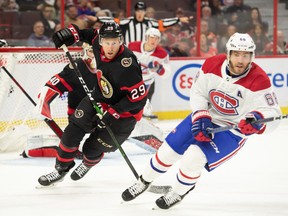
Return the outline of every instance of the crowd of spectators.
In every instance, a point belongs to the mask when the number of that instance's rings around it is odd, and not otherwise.
[[[170,56],[198,56],[197,48],[198,42],[200,47],[200,56],[205,57],[225,52],[225,45],[229,37],[235,32],[245,32],[249,33],[256,43],[256,55],[263,55],[270,54],[273,50],[273,38],[269,33],[269,29],[268,22],[262,19],[260,11],[258,8],[245,4],[245,0],[202,0],[201,5],[200,38],[199,43],[196,39],[197,31],[196,23],[197,0],[191,0],[190,5],[186,8],[175,8],[174,17],[180,18],[185,16],[189,16],[194,14],[194,18],[188,23],[179,23],[162,31],[161,45],[167,50]],[[61,0],[0,0],[0,11],[39,11],[41,15],[40,19],[33,21],[30,26],[31,31],[28,39],[32,38],[30,34],[34,34],[34,39],[43,40],[43,44],[47,44],[52,47],[51,38],[53,33],[61,27],[60,23],[61,15]],[[78,25],[81,29],[91,27],[98,28],[101,26],[101,22],[92,21],[91,17],[96,17],[108,16],[120,19],[126,18],[126,11],[122,8],[112,11],[108,8],[103,8],[101,0],[66,0],[65,11],[65,27],[72,23]],[[277,36],[278,40],[278,48],[277,52],[280,54],[287,54],[288,48],[283,34],[280,30]],[[157,11],[150,5],[148,5],[145,16],[149,18],[155,18]],[[43,36],[38,36],[35,32],[36,26],[40,26],[42,23],[44,27]],[[286,0],[278,0],[281,2],[286,2]],[[47,37],[50,42],[46,43]],[[32,43],[26,44],[31,45]]]

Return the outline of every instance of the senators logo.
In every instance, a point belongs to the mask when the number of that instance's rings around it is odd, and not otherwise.
[[[125,67],[129,67],[132,63],[132,58],[131,57],[129,58],[123,58],[121,61],[122,66]]]
[[[79,109],[76,109],[74,113],[74,116],[77,118],[82,118],[84,114],[84,111]]]
[[[113,94],[113,90],[112,86],[108,80],[102,75],[102,71],[101,70],[97,70],[96,73],[98,81],[98,84],[103,96],[106,98],[111,98]]]
[[[235,98],[228,95],[220,91],[216,91],[215,89],[213,90],[211,90],[209,96],[210,94],[210,100],[214,108],[219,112],[226,115],[238,115],[237,108],[239,105],[239,101]]]

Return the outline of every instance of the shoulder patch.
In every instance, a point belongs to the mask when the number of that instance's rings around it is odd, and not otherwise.
[[[77,118],[82,118],[84,115],[84,111],[80,109],[76,109],[74,113],[74,116]]]
[[[121,60],[121,64],[123,67],[127,67],[131,66],[132,62],[132,58],[130,57],[128,58],[124,58]]]

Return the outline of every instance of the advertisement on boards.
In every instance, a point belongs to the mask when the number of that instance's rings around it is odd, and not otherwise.
[[[171,60],[172,73],[167,79],[163,79],[156,75],[155,86],[155,92],[152,99],[153,110],[157,112],[190,110],[189,97],[189,90],[192,85],[194,79],[199,69],[203,65],[204,60]],[[277,96],[279,105],[283,108],[288,108],[288,69],[287,58],[256,58],[254,62],[263,68],[268,75],[271,81],[271,83]]]

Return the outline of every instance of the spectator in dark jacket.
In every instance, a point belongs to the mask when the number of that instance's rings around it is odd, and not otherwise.
[[[233,5],[230,6],[225,9],[224,13],[227,20],[228,24],[235,24],[239,32],[245,32],[245,26],[242,24],[246,23],[249,16],[249,11],[250,13],[251,7],[248,5],[244,4],[244,0],[234,0]]]
[[[58,20],[54,19],[55,11],[54,7],[50,5],[46,4],[44,4],[42,10],[42,17],[41,21],[43,22],[44,26],[45,29],[44,34],[45,35],[50,39],[55,31],[55,29],[56,25],[60,23]]]

